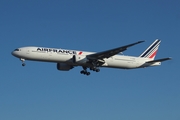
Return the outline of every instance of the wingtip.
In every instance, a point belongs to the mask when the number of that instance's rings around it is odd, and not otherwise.
[[[167,57],[169,58],[164,58],[167,60],[172,60],[172,57]]]
[[[143,41],[139,41],[139,43],[145,42],[145,40],[141,40]]]
[[[169,60],[172,60],[172,57],[168,57]]]

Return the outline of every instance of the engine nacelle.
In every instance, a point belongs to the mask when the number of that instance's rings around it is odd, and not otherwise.
[[[84,64],[88,62],[89,60],[85,57],[87,56],[79,55],[74,55],[73,58],[73,62],[75,63]]]
[[[68,71],[74,67],[65,63],[57,63],[57,69],[63,71]]]

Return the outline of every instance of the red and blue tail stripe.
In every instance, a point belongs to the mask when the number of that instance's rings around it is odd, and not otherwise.
[[[154,59],[156,55],[158,49],[161,41],[159,39],[155,40],[143,53],[138,57],[149,58]]]

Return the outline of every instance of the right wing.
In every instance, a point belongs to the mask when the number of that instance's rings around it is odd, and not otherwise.
[[[131,44],[116,48],[104,51],[95,53],[93,54],[87,55],[87,58],[90,60],[97,60],[101,59],[101,60],[105,58],[108,58],[117,54],[126,50],[127,50],[127,48],[135,45],[141,43],[145,41],[139,41]]]

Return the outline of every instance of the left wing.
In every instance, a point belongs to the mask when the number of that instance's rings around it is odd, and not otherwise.
[[[108,58],[117,54],[126,50],[127,50],[127,48],[135,45],[141,43],[145,41],[139,41],[131,44],[116,48],[108,50],[102,52],[98,52],[93,54],[87,55],[87,58],[90,60],[96,60],[101,59]]]

